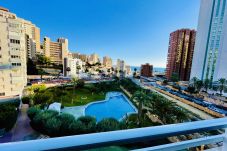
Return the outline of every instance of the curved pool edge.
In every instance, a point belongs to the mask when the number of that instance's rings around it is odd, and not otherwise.
[[[83,113],[84,117],[86,115],[85,112],[85,111],[90,105],[97,104],[109,101],[109,98],[112,97],[123,96],[124,98],[135,111],[136,112],[127,112],[126,115],[125,115],[119,119],[116,120],[121,121],[127,117],[125,116],[129,116],[129,115],[138,113],[138,110],[133,104],[125,95],[124,93],[120,92],[108,92],[105,97],[105,100],[98,101],[89,103],[88,104],[84,106]],[[119,95],[109,96],[107,95],[111,93],[116,93]]]

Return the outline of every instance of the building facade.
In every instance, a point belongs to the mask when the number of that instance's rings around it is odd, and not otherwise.
[[[36,54],[36,53],[40,53],[40,29],[35,25],[31,22],[23,19],[20,19],[20,20],[24,27],[25,37],[25,43],[26,41],[25,45],[27,54],[27,58],[33,59],[34,61]]]
[[[24,87],[27,83],[27,76],[26,69],[27,71],[26,62],[26,54],[25,39],[25,35],[24,24],[22,23],[20,18],[17,18],[17,16],[6,9],[0,7],[0,96],[4,96],[21,95]]]
[[[103,58],[103,66],[106,68],[112,68],[112,59],[110,57],[106,56],[104,57]]]
[[[196,77],[202,80],[206,79],[210,79],[212,81],[216,81],[221,78],[227,78],[227,35],[227,4],[226,0],[201,0],[200,14],[199,15],[198,30],[196,38],[195,50],[194,54],[192,67],[191,78]]]
[[[153,75],[153,65],[150,65],[148,62],[147,64],[141,65],[141,71],[140,75],[146,77],[152,77]]]
[[[94,53],[95,54],[91,54],[88,59],[88,61],[90,64],[94,64],[100,62],[99,57],[98,55]]]
[[[79,54],[79,59],[83,61],[84,62],[88,62],[88,56],[85,54]]]
[[[63,75],[66,77],[79,77],[80,72],[83,70],[83,63],[80,59],[68,57],[66,58],[64,58],[63,71]]]
[[[190,78],[191,69],[195,43],[196,32],[195,30],[185,29],[182,29],[175,31],[170,34],[169,43],[168,53],[166,71],[166,78],[170,80],[174,73],[177,77],[178,75],[179,80],[184,81],[188,81]]]
[[[126,76],[126,71],[127,73],[126,68],[126,64],[124,60],[117,59],[117,62],[116,69],[118,72],[117,71],[117,76],[124,77]]]
[[[68,57],[68,40],[64,38],[60,38],[56,41],[58,42],[53,42],[49,39],[51,38],[46,37],[44,38],[43,47],[44,55],[47,57],[49,57],[52,63],[59,64],[63,64],[64,58]]]

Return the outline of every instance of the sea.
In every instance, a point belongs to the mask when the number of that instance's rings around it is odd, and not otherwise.
[[[153,70],[153,72],[157,72],[156,73],[158,72],[159,73],[165,73],[166,69],[167,68],[158,67],[154,67]],[[133,72],[136,67],[137,71],[140,71],[141,67],[135,66],[131,66],[131,71]]]

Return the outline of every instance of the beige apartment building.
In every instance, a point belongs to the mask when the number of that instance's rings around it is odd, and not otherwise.
[[[35,25],[31,22],[23,19],[20,19],[23,24],[24,28],[25,36],[25,45],[27,52],[27,57],[31,59],[35,59],[36,52],[37,53],[41,53],[40,50],[40,29]]]
[[[83,62],[87,62],[88,60],[88,56],[85,54],[79,54],[79,59],[83,61]]]
[[[44,54],[45,56],[50,58],[51,62],[55,63],[56,64],[63,64],[64,58],[67,58],[68,56],[68,39],[63,38],[59,38],[56,42],[51,41],[51,39],[47,37],[44,37],[43,48]]]
[[[17,18],[17,16],[6,9],[0,7],[0,96],[4,96],[21,95],[24,87],[25,86],[27,82],[26,65],[26,56],[25,37],[24,24],[22,23],[20,18]]]
[[[91,54],[88,59],[88,61],[90,64],[94,64],[100,61],[99,58],[99,56],[98,55],[94,53],[95,54]]]
[[[112,66],[112,59],[110,57],[106,56],[104,57],[103,58],[103,66],[107,68],[111,68]]]

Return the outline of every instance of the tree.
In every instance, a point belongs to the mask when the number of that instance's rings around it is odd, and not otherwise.
[[[201,80],[197,80],[195,83],[195,87],[197,92],[201,92],[200,91],[203,86],[203,81]]]
[[[40,75],[41,83],[43,80],[43,76],[46,72],[42,69],[38,69],[38,75]]]
[[[51,93],[47,92],[43,93],[36,93],[33,98],[33,101],[35,105],[40,104],[45,104],[50,102],[52,98],[52,97]]]
[[[174,82],[178,82],[179,80],[179,75],[176,73],[172,73],[171,78],[172,81]]]
[[[25,95],[22,99],[22,103],[25,104],[30,104],[30,97],[26,96]]]
[[[29,58],[28,57],[27,66],[27,74],[30,75],[37,75],[38,73],[38,69],[37,71],[36,64]]]
[[[73,77],[71,80],[71,81],[73,85],[73,91],[75,97],[75,90],[77,85],[78,79],[79,78]]]
[[[226,79],[225,78],[221,78],[218,80],[219,84],[219,89],[221,96],[222,94],[222,93],[225,87],[226,81]]]
[[[199,79],[197,77],[193,77],[190,81],[194,88],[195,86],[196,88],[196,83]]]
[[[77,82],[77,87],[82,88],[84,87],[85,83],[86,82],[82,79],[79,79]]]
[[[188,86],[187,90],[190,94],[195,93],[195,87],[191,85],[192,86]]]
[[[206,91],[206,93],[208,89],[210,84],[210,80],[209,79],[205,79],[204,82],[204,87]]]
[[[148,101],[149,98],[147,94],[142,90],[140,91],[136,91],[133,95],[132,99],[137,99],[135,100],[139,101],[138,114],[138,118],[137,119],[138,125],[140,125],[142,121],[141,117],[142,119],[142,114],[143,104],[147,101]]]
[[[3,130],[8,131],[12,129],[16,122],[18,113],[17,108],[18,107],[11,103],[7,103],[5,104],[0,104],[0,129],[5,129]]]

